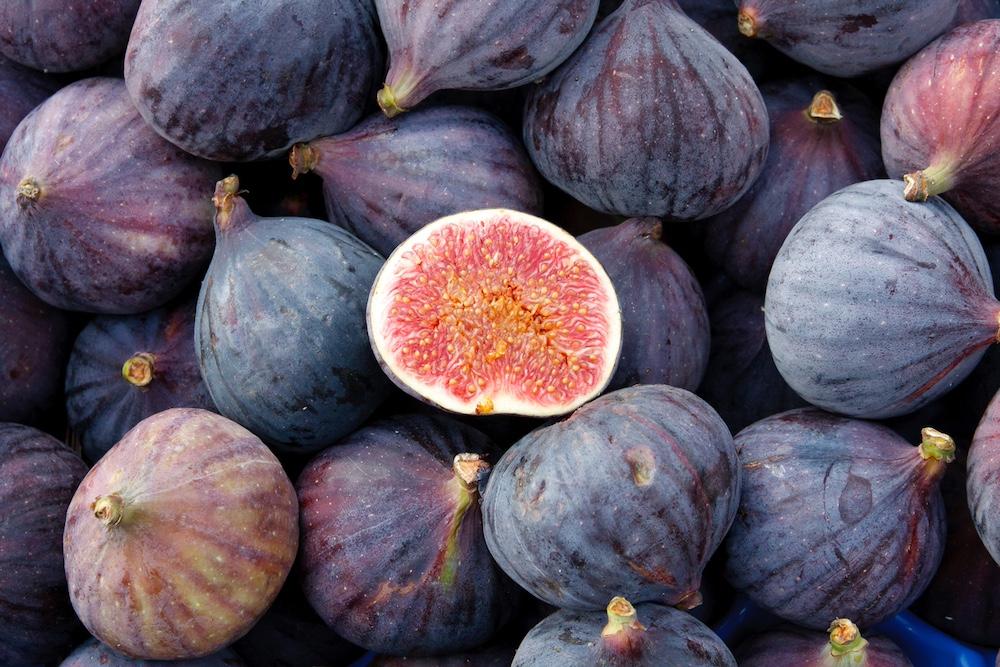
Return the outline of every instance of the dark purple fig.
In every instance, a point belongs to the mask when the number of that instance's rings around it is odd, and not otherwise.
[[[156,135],[134,110],[121,80],[98,78],[82,80],[59,91],[26,117],[13,134],[0,161],[0,244],[15,273],[38,297],[63,309],[112,314],[136,313],[158,307],[176,295],[201,272],[212,251],[211,206],[198,186],[218,177],[218,166],[190,157]]]
[[[1000,204],[996,193],[1000,188],[1000,131],[1000,18],[962,25],[934,42],[911,59],[899,70],[886,95],[881,124],[883,156],[889,176],[905,179],[899,186],[908,201],[925,201],[931,196],[941,194],[973,225],[984,232],[1000,234]]]
[[[954,459],[955,445],[950,437],[925,427],[920,447],[913,447],[885,426],[836,416],[808,407],[771,416],[744,429],[735,438],[744,481],[739,511],[727,539],[729,581],[764,609],[806,628],[825,630],[832,618],[849,617],[862,627],[870,626],[909,606],[927,586],[942,557],[945,534],[945,515],[939,485],[946,463]]]
[[[994,297],[986,255],[973,231],[947,203],[937,197],[923,204],[905,202],[897,181],[879,180],[852,185],[824,199],[797,223],[779,252],[769,278],[765,303],[766,332],[775,364],[789,385],[810,403],[829,410],[857,417],[878,418],[910,413],[950,390],[975,367],[989,345],[997,340],[1000,305]]]
[[[33,70],[21,66],[0,56],[0,152],[19,123],[26,115],[58,89],[60,83],[55,79]],[[4,11],[5,5],[0,5],[0,12]]]
[[[858,76],[904,60],[946,30],[952,24],[958,0],[924,0],[920,2],[901,2],[897,0],[853,0],[835,3],[825,0],[737,0],[739,11],[737,22],[740,32],[748,37],[762,38],[788,56],[821,72],[840,77]]]
[[[195,299],[186,299],[180,303],[135,316],[100,316],[92,320],[78,336],[68,365],[65,389],[67,414],[70,428],[79,439],[86,459],[96,461],[122,438],[126,432],[147,417],[172,407],[192,407],[215,410],[207,389],[202,381],[193,343],[194,335]]]
[[[377,656],[371,663],[371,667],[510,667],[516,648],[516,643],[505,642],[498,645],[492,645],[466,652],[446,656],[428,657],[404,656]]]
[[[776,630],[763,633],[742,644],[735,654],[741,667],[773,667],[781,665],[801,667],[911,667],[911,663],[899,647],[890,639],[881,637],[864,638],[855,624],[848,619],[838,618],[833,621],[828,629],[828,635],[795,628]]]
[[[370,350],[365,324],[365,312],[368,293],[383,259],[351,234],[329,223],[305,218],[258,218],[241,196],[238,178],[230,176],[215,186],[217,248],[200,292],[195,329],[196,351],[205,384],[220,412],[246,427],[273,446],[290,451],[316,451],[356,429],[388,394],[389,384]]]
[[[956,26],[981,20],[986,19],[1000,18],[1000,0],[958,0],[958,7],[953,25]]]
[[[509,449],[495,466],[485,493],[483,507],[487,544],[498,563],[515,581],[538,598],[565,609],[596,610],[604,608],[609,597],[618,591],[633,600],[696,607],[702,570],[728,530],[739,500],[740,474],[730,432],[709,405],[688,391],[663,385],[640,385],[601,396],[580,408],[565,420],[533,431]]]
[[[47,664],[59,659],[73,644],[78,625],[69,603],[61,538],[66,511],[75,490],[87,471],[86,464],[68,448],[50,436],[29,427],[0,422],[0,569],[0,665]]]
[[[578,237],[579,242],[591,252],[608,273],[619,299],[623,320],[622,349],[617,369],[609,385],[612,390],[636,384],[666,384],[693,391],[698,387],[704,374],[708,359],[710,341],[708,316],[700,286],[685,261],[661,240],[662,224],[657,218],[629,219],[614,227],[595,230]]]
[[[361,117],[383,71],[375,12],[369,0],[287,0],[249,5],[231,0],[203,3],[186,0],[147,0],[141,5],[127,48],[124,73],[129,92],[139,112],[157,132],[190,153],[215,160],[242,161],[278,156],[295,144],[347,130]]]
[[[80,646],[61,663],[58,667],[241,667],[245,664],[236,653],[230,649],[226,649],[206,657],[187,660],[173,661],[165,661],[134,659],[120,655],[96,639],[92,638]]]
[[[733,55],[679,9],[675,0],[626,0],[620,8],[598,25],[579,50],[528,97],[524,121],[524,141],[537,167],[550,182],[596,210],[630,216],[653,216],[687,220],[704,218],[731,206],[749,188],[762,169],[767,152],[768,128],[765,105],[751,77]]]
[[[431,221],[460,211],[491,208],[509,208],[530,213],[540,213],[542,205],[541,185],[521,143],[504,124],[489,113],[474,108],[451,106],[425,109],[390,120],[379,113],[343,134],[295,146],[289,158],[296,174],[314,170],[323,180],[324,196],[330,220],[347,229],[386,256],[402,241]]]
[[[425,655],[446,654],[473,648],[489,640],[507,617],[516,587],[493,564],[484,541],[478,487],[489,470],[487,459],[494,453],[492,444],[479,432],[442,416],[404,416],[383,421],[358,431],[311,461],[298,480],[303,540],[301,561],[304,591],[317,613],[339,634],[354,643],[379,653]]]
[[[656,604],[645,604],[634,607],[624,598],[615,596],[607,606],[606,612],[561,610],[546,618],[528,633],[518,648],[511,667],[602,667],[606,666],[659,667],[666,665],[682,665],[686,667],[736,667],[736,662],[726,645],[705,625],[687,613]]]
[[[838,86],[831,92],[819,78],[811,77],[772,83],[762,88],[770,122],[771,143],[764,170],[749,191],[733,206],[710,220],[705,233],[706,249],[713,261],[743,287],[756,291],[764,291],[772,263],[789,231],[806,212],[828,195],[851,184],[882,177],[884,173],[879,145],[877,112],[862,94],[850,86]]]
[[[1000,486],[997,482],[1000,477],[1000,416],[1000,392],[990,403],[976,430],[973,443],[969,450],[967,487],[969,507],[978,533],[983,543],[996,562],[1000,563]]]
[[[523,85],[542,78],[570,56],[585,38],[596,17],[599,0],[508,0],[490,3],[430,0],[374,0],[389,50],[389,67],[384,86],[378,94],[378,104],[389,118],[413,108],[434,91],[442,89],[496,90]]]

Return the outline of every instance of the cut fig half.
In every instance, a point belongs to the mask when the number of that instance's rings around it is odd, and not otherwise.
[[[428,224],[402,243],[389,257],[375,280],[368,302],[368,333],[375,353],[387,375],[404,391],[442,409],[461,414],[512,414],[542,417],[566,414],[602,392],[614,374],[621,347],[621,311],[612,283],[600,263],[567,232],[540,218],[508,209],[485,209],[448,216]]]

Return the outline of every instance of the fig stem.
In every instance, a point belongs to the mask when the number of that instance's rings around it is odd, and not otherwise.
[[[703,597],[697,589],[684,595],[674,606],[679,609],[686,611],[693,609],[699,606],[703,603]]]
[[[754,38],[758,36],[758,28],[755,13],[752,9],[744,9],[740,8],[737,21],[739,32],[745,36],[750,38]]]
[[[16,192],[16,200],[19,206],[25,208],[38,200],[41,192],[40,188],[36,180],[31,177],[25,177],[18,185]]]
[[[954,461],[956,448],[954,441],[950,436],[930,427],[926,427],[921,430],[922,441],[918,448],[922,459],[927,460],[943,461],[945,463],[950,463]]]
[[[109,528],[118,525],[124,517],[126,504],[123,498],[117,492],[103,496],[97,497],[91,507],[96,518]]]
[[[859,629],[851,620],[839,618],[833,621],[828,629],[830,636],[829,646],[831,655],[837,657],[860,652],[864,650],[868,643],[861,635]]]
[[[477,454],[469,453],[461,453],[456,455],[453,461],[453,470],[457,479],[462,483],[463,487],[467,490],[475,492],[478,488],[478,483],[482,476],[489,472],[491,466]]]
[[[216,208],[216,222],[220,230],[227,230],[230,226],[232,213],[235,206],[235,199],[241,192],[239,188],[240,183],[239,178],[235,175],[230,175],[217,183],[213,198],[213,202]]]
[[[904,198],[911,202],[925,202],[931,197],[944,193],[954,187],[954,181],[951,167],[938,165],[929,167],[923,170],[903,175],[904,187]]]
[[[142,352],[134,355],[126,360],[122,368],[122,375],[124,379],[133,385],[139,387],[144,387],[150,384],[154,376],[154,367],[155,357],[152,353]]]
[[[377,93],[377,101],[381,109],[388,118],[392,118],[408,110],[399,104],[397,94],[388,83]]]
[[[454,481],[457,482],[458,492],[456,507],[451,522],[445,546],[445,550],[441,572],[439,578],[443,586],[450,586],[454,583],[459,563],[458,540],[458,534],[464,518],[469,510],[473,505],[478,494],[478,480],[489,471],[490,465],[477,454],[459,453],[453,460]]]
[[[601,632],[601,637],[609,637],[617,635],[629,629],[640,631],[644,631],[645,627],[640,624],[637,618],[637,614],[635,609],[631,603],[623,597],[617,596],[610,601],[607,607],[608,622]]]
[[[311,172],[319,160],[319,153],[310,144],[304,143],[294,144],[289,154],[289,162],[292,168],[292,180],[297,179],[299,175]]]
[[[841,120],[843,117],[841,112],[832,93],[826,90],[821,90],[815,94],[807,110],[807,116],[815,122],[830,123]]]

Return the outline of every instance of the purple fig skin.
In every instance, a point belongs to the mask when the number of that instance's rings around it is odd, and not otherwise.
[[[172,661],[166,661],[133,659],[120,655],[96,639],[92,638],[80,646],[61,663],[58,667],[243,667],[245,663],[239,656],[230,649],[226,649],[206,657],[188,660]]]
[[[145,120],[162,136],[192,154],[219,161],[249,161],[282,155],[294,144],[345,131],[361,117],[383,71],[379,36],[370,0],[290,0],[253,3],[252,9],[239,2],[192,3],[188,0],[147,0],[141,5],[126,52],[124,73],[130,96]]]
[[[507,618],[517,588],[494,565],[484,542],[478,497],[479,475],[489,471],[484,459],[495,453],[489,440],[476,430],[442,416],[413,416],[394,417],[365,428],[322,453],[307,466],[297,482],[304,538],[300,563],[306,596],[319,615],[341,636],[369,650],[396,655],[444,655],[473,648],[489,640]],[[485,458],[468,462],[479,474],[460,474],[456,457],[467,453]]]
[[[609,213],[688,220],[706,218],[732,205],[746,192],[763,168],[768,146],[767,112],[756,85],[735,57],[679,9],[674,0],[628,0],[615,12],[600,22],[578,51],[529,95],[524,116],[524,141],[533,160],[545,179],[593,209]]]
[[[709,405],[688,391],[663,385],[640,385],[607,394],[585,405],[564,420],[532,431],[506,452],[490,476],[483,502],[486,542],[498,564],[515,581],[538,598],[563,609],[601,610],[612,595],[621,594],[633,600],[695,607],[703,569],[731,524],[740,496],[740,472],[729,430]]]
[[[997,510],[1000,505],[1000,486],[997,482],[1000,477],[1000,437],[1000,393],[990,403],[976,430],[973,442],[969,451],[967,489],[969,507],[978,533],[983,543],[995,561],[1000,565],[1000,514]]]
[[[777,368],[789,385],[807,401],[824,409],[856,417],[881,418],[910,413],[952,389],[975,367],[989,345],[997,340],[1000,305],[994,297],[989,267],[982,247],[974,232],[946,202],[937,197],[925,203],[905,202],[898,181],[879,180],[856,184],[832,194],[808,212],[789,234],[771,270],[765,301],[765,322],[768,341]]]
[[[516,644],[505,643],[497,646],[489,646],[472,651],[447,656],[431,657],[396,656],[376,656],[371,663],[371,667],[510,667],[516,648]]]
[[[389,70],[377,101],[388,117],[413,108],[433,92],[442,89],[496,90],[520,86],[542,78],[570,56],[583,41],[596,18],[599,0],[509,0],[493,3],[472,3],[455,0],[375,0],[382,30],[389,48]]]
[[[294,147],[289,159],[296,173],[313,171],[322,178],[328,217],[385,256],[422,226],[444,216],[468,210],[507,208],[534,214],[542,213],[542,185],[519,139],[492,114],[468,107],[448,106],[419,110],[390,120],[377,113],[346,133]]]
[[[903,177],[907,183],[898,185],[909,201],[922,201],[939,193],[956,208],[968,222],[981,231],[1000,234],[1000,204],[996,193],[1000,188],[1000,129],[1000,18],[961,25],[934,42],[908,61],[895,76],[886,96],[881,123],[883,157],[889,175],[894,178]]]
[[[17,126],[23,118],[59,88],[59,82],[53,78],[41,73],[19,65],[0,56],[0,151],[4,147]]]
[[[748,192],[733,206],[709,220],[705,235],[707,252],[712,260],[745,289],[763,292],[775,257],[792,227],[811,208],[833,192],[855,183],[884,177],[878,130],[878,115],[871,102],[855,89],[846,85],[831,86],[816,76],[770,83],[761,89],[770,121],[770,146],[764,170]]]
[[[702,380],[708,361],[710,340],[708,315],[702,291],[691,270],[681,257],[662,241],[662,222],[653,218],[628,220],[614,227],[594,230],[577,238],[602,264],[612,281],[622,309],[623,325],[623,343],[617,369],[607,389],[612,390],[636,384],[665,384],[694,391]]]
[[[820,72],[839,77],[854,77],[900,62],[916,52],[943,32],[952,24],[957,8],[957,0],[925,0],[921,2],[900,2],[896,0],[849,0],[833,3],[827,0],[736,0],[739,8],[738,27],[744,35],[763,39],[788,56]]]
[[[958,7],[953,25],[956,26],[985,19],[991,19],[1000,18],[1000,0],[958,0]]]
[[[97,78],[80,81],[60,90],[27,116],[17,128],[0,159],[0,244],[14,272],[39,298],[59,308],[106,314],[131,314],[159,307],[175,296],[203,270],[212,251],[211,204],[204,196],[204,184],[218,177],[218,167],[185,154],[157,136],[134,110],[121,79]]]
[[[61,536],[65,513],[75,490],[87,471],[84,462],[67,447],[50,436],[26,426],[0,422],[0,531],[0,665],[49,664],[63,656],[76,640],[77,622],[69,603],[64,566]]]
[[[942,447],[941,458],[922,458],[929,448],[912,446],[886,427],[805,408],[769,417],[741,431],[735,439],[745,480],[738,514],[726,541],[728,580],[763,608],[795,624],[818,630],[826,629],[833,618],[849,618],[864,629],[904,609],[922,593],[941,561],[945,536],[945,509],[938,486],[949,456]]]
[[[902,651],[892,640],[882,637],[865,638],[866,644],[862,649],[839,656],[832,655],[829,634],[794,628],[766,632],[756,636],[741,645],[734,653],[740,667],[773,667],[781,665],[800,667],[913,667]]]

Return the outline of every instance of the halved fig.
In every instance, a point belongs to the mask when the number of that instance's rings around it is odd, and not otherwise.
[[[613,285],[600,263],[572,236],[545,220],[507,209],[486,209],[447,216],[427,225],[397,247],[377,275],[368,301],[368,330],[372,347],[387,375],[403,390],[439,408],[462,414],[511,414],[545,416],[565,414],[601,393],[614,374],[621,347],[621,313]]]

